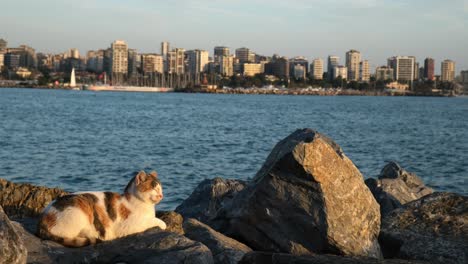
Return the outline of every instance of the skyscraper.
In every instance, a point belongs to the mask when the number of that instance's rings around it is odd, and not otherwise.
[[[73,48],[69,50],[69,54],[67,55],[71,58],[78,59],[80,58],[79,50],[75,48]]]
[[[329,81],[334,79],[334,69],[337,65],[338,67],[340,63],[339,64],[340,59],[338,56],[334,56],[330,55],[328,58],[327,73]]]
[[[441,65],[441,79],[442,81],[451,82],[455,79],[455,62],[451,60],[444,60]]]
[[[292,73],[297,78],[306,78],[304,77],[297,77],[295,73],[296,71],[296,66],[299,65],[304,67],[305,74],[307,74],[308,71],[309,73],[309,64],[308,60],[303,57],[299,57],[301,56],[297,57],[291,58],[289,63],[290,67],[290,73]],[[302,72],[301,74],[298,75],[302,75]]]
[[[428,80],[434,80],[435,78],[435,62],[433,58],[426,58],[424,64],[424,75],[423,77]]]
[[[162,73],[164,69],[163,64],[163,57],[162,55],[154,54],[142,54],[141,65],[142,63],[142,70],[145,74],[148,73],[153,73],[157,72],[158,73]]]
[[[360,75],[360,81],[365,82],[369,82],[370,80],[370,70],[369,61],[367,60],[363,60],[360,64],[360,72],[359,77]]]
[[[137,49],[128,49],[128,74],[129,76],[137,74],[137,70],[139,61],[138,56],[139,56],[136,50]]]
[[[228,56],[230,55],[230,51],[228,47],[218,46],[214,48],[214,56],[215,62],[219,62],[219,58],[223,56]]]
[[[170,47],[170,43],[168,42],[161,42],[161,54],[165,60],[166,58],[167,60],[167,54],[169,51]]]
[[[236,54],[236,58],[238,58],[240,63],[247,63],[251,62],[251,63],[255,62],[255,53],[251,52],[250,49],[244,47],[242,48],[236,49],[235,54]]]
[[[318,58],[316,59],[314,59],[311,65],[311,77],[315,80],[321,80],[323,79],[324,67],[324,63],[322,59]]]
[[[228,56],[220,56],[219,59],[219,71],[223,76],[227,76],[229,77],[233,75],[234,73],[234,67],[233,69],[234,63],[234,57],[230,55]]]
[[[389,80],[393,80],[394,78],[394,72],[393,68],[386,66],[379,66],[381,67],[377,67],[375,76],[376,80],[386,81]]]
[[[176,48],[171,51],[167,53],[167,69],[169,73],[172,73],[181,74],[185,73],[185,50],[180,48]]]
[[[407,81],[411,82],[414,80],[415,72],[414,74],[415,66],[415,57],[409,56],[396,56],[388,59],[388,66],[392,68],[394,72],[394,80],[399,81]]]
[[[346,66],[348,69],[348,80],[353,81],[358,81],[359,79],[359,73],[361,58],[361,54],[359,51],[355,50],[351,50],[346,53]]]
[[[348,79],[347,73],[348,75],[348,70],[346,66],[338,65],[333,68],[333,79],[340,77],[343,79]]]
[[[193,73],[201,73],[206,71],[207,64],[209,63],[209,56],[208,51],[202,50],[197,50],[191,50],[186,52],[188,61],[188,72]]]
[[[117,40],[111,44],[111,65],[110,69],[112,74],[127,74],[128,72],[128,47],[125,41],[119,40]]]

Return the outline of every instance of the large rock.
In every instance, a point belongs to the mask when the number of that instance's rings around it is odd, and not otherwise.
[[[25,263],[27,256],[27,250],[21,238],[18,234],[7,216],[0,205],[0,264],[8,264]]]
[[[67,192],[57,188],[51,188],[35,186],[30,184],[13,183],[0,178],[0,204],[4,209],[6,214],[11,217],[38,217],[42,211],[50,202],[58,197],[65,195]]]
[[[243,181],[218,178],[204,180],[200,183],[193,192],[182,204],[177,207],[175,211],[179,213],[186,218],[194,218],[202,222],[207,223],[216,216],[218,210],[231,200],[235,195],[245,187],[246,183]]]
[[[380,205],[381,209],[381,214],[384,215],[401,206],[407,203],[418,199],[429,194],[433,193],[433,190],[425,185],[421,179],[415,174],[404,170],[397,162],[389,162],[382,170],[379,176],[378,180],[374,179],[367,179],[366,183],[377,201]]]
[[[331,255],[298,256],[293,255],[289,254],[273,253],[269,252],[253,252],[245,255],[243,259],[238,264],[328,264],[332,263],[339,264],[418,264],[427,263],[429,262],[416,261],[412,261],[396,259],[386,260],[379,260],[371,258],[358,258],[346,257]]]
[[[220,212],[216,218],[226,220],[225,226],[218,228],[225,234],[247,244],[256,250],[290,253],[297,255],[320,253],[330,253],[342,255],[382,257],[377,239],[380,227],[380,213],[378,204],[365,184],[360,172],[339,146],[330,139],[310,129],[303,129],[295,132],[277,144],[251,183],[234,197],[233,201]]]
[[[43,241],[30,233],[18,223],[14,223],[15,227],[20,235],[26,242],[26,246],[29,252],[27,263],[41,263],[45,264],[54,263],[178,263],[209,264],[213,263],[213,258],[209,249],[201,243],[189,239],[183,236],[168,232],[163,232],[156,228],[137,234],[115,240],[81,248],[66,248],[61,245],[51,241]]]
[[[468,197],[450,193],[435,193],[407,204],[402,208],[396,210],[383,218],[380,240],[385,257],[395,257],[407,259],[418,259],[441,263],[468,263]]]
[[[237,264],[242,258],[245,254],[252,251],[249,247],[231,238],[227,237],[195,219],[189,219],[184,222],[185,235],[189,238],[193,240],[198,241],[202,243],[208,247],[212,252],[215,263],[226,264]]]

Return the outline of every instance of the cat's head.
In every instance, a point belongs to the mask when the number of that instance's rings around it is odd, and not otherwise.
[[[158,204],[163,198],[163,194],[161,182],[159,180],[156,172],[154,171],[148,174],[143,171],[140,171],[134,176],[125,189],[125,193],[129,193],[144,201],[148,203]]]

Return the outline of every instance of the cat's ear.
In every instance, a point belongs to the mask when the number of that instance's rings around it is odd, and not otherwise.
[[[155,178],[159,177],[158,176],[157,172],[155,171],[153,171],[149,174]]]
[[[135,179],[136,185],[140,185],[141,183],[146,181],[147,177],[146,173],[144,171],[140,171],[135,177]]]

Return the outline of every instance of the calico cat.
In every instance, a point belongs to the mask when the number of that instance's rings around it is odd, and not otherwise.
[[[144,231],[153,227],[159,227],[164,230],[167,226],[163,221],[155,217],[155,207],[163,198],[162,186],[155,172],[147,174],[143,170],[130,180],[122,195],[110,192],[81,192],[63,196],[51,202],[44,210],[39,221],[37,233],[40,238],[53,240],[69,247],[79,247],[125,236]]]

